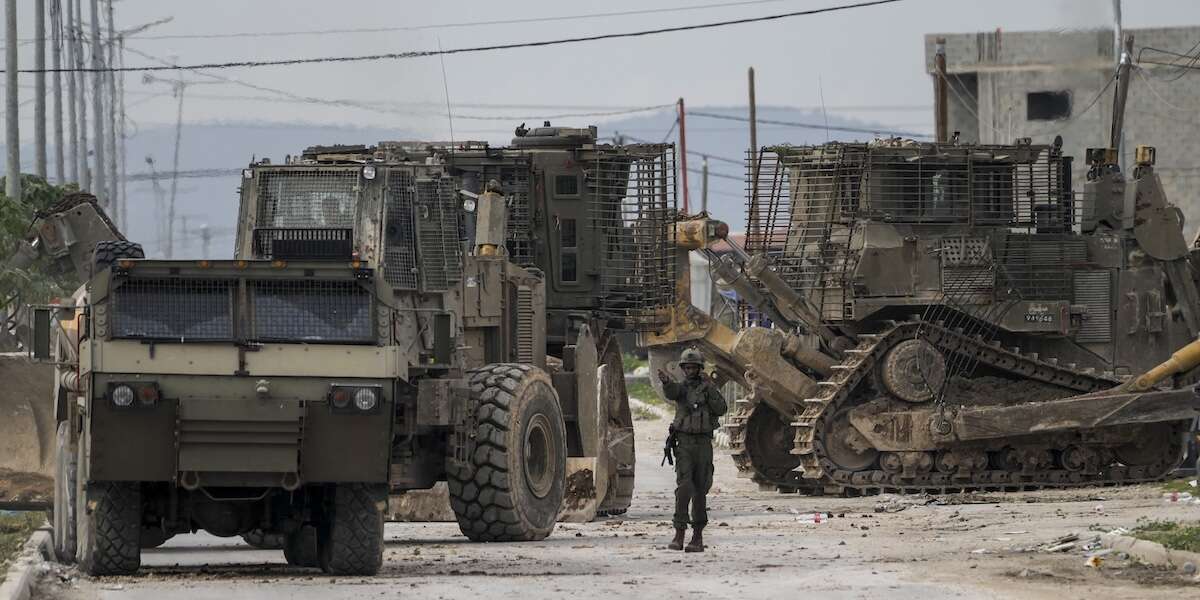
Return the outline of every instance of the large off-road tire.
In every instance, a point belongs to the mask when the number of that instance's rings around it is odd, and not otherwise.
[[[52,516],[54,552],[58,560],[65,564],[75,563],[77,533],[75,516],[77,503],[76,492],[77,462],[76,452],[70,445],[70,425],[68,421],[58,423],[56,435],[56,465]]]
[[[449,469],[447,478],[451,504],[461,530],[471,541],[529,541],[543,539],[552,532],[560,512],[565,491],[566,453],[566,432],[559,399],[548,375],[542,370],[524,364],[495,364],[470,372],[469,380],[475,411],[475,448],[466,465]]]
[[[299,529],[287,535],[284,542],[283,550],[286,562],[291,565],[301,567],[320,567],[316,528],[310,525],[304,525]]]
[[[386,491],[383,487],[366,484],[339,484],[335,487],[332,499],[326,510],[324,526],[318,528],[320,566],[324,572],[335,575],[375,575],[382,566],[384,524],[383,505],[386,499]]]
[[[94,505],[90,513],[80,510],[77,515],[80,526],[78,540],[77,557],[81,570],[93,576],[133,574],[140,567],[141,509],[140,484],[133,482],[95,482],[90,485],[88,496]]]
[[[134,258],[139,259],[145,257],[142,246],[134,242],[123,240],[115,240],[111,241],[102,241],[97,243],[93,253],[93,275],[109,267],[118,260],[125,258]]]
[[[285,547],[286,540],[284,534],[264,532],[262,529],[256,529],[241,535],[242,539],[249,545],[257,549],[272,550],[279,550]]]

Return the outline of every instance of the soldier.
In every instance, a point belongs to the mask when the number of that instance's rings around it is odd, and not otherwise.
[[[677,383],[661,369],[657,374],[663,385],[664,396],[675,403],[675,417],[670,429],[675,440],[674,452],[677,480],[675,512],[673,522],[676,530],[675,537],[668,547],[673,550],[683,549],[687,552],[700,552],[704,550],[702,532],[707,522],[706,495],[711,488],[713,476],[713,432],[719,425],[718,418],[727,411],[727,404],[717,388],[703,373],[703,358],[699,351],[689,348],[683,352],[679,363],[685,375],[683,383]],[[689,521],[689,504],[692,510],[690,522],[693,528],[693,537],[685,548],[683,544],[685,531]]]

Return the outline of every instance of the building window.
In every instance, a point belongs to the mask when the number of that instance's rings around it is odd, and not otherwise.
[[[560,279],[564,282],[578,282],[578,272],[577,257],[578,247],[576,219],[564,218],[560,220],[559,237],[561,264]]]
[[[1065,119],[1071,117],[1071,95],[1069,91],[1057,91],[1055,92],[1033,92],[1027,94],[1027,120],[1050,120]]]
[[[555,195],[560,197],[567,196],[579,196],[579,184],[577,175],[557,175],[555,178]]]

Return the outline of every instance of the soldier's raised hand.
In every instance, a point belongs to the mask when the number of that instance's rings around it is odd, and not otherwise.
[[[666,372],[660,369],[656,372],[661,383],[670,383],[672,380],[670,376]]]

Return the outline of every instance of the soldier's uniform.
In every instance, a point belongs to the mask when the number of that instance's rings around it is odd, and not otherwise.
[[[701,532],[707,523],[706,496],[711,488],[713,479],[713,431],[719,427],[719,417],[727,412],[727,405],[719,390],[700,370],[697,375],[678,383],[672,381],[663,383],[664,396],[675,404],[675,415],[672,427],[676,434],[676,443],[674,450],[677,486],[676,491],[676,503],[673,523],[677,531],[685,530],[690,522],[694,530],[693,543],[688,546],[689,551],[703,550]],[[685,352],[684,359],[699,361],[699,353],[690,349],[693,359]]]

